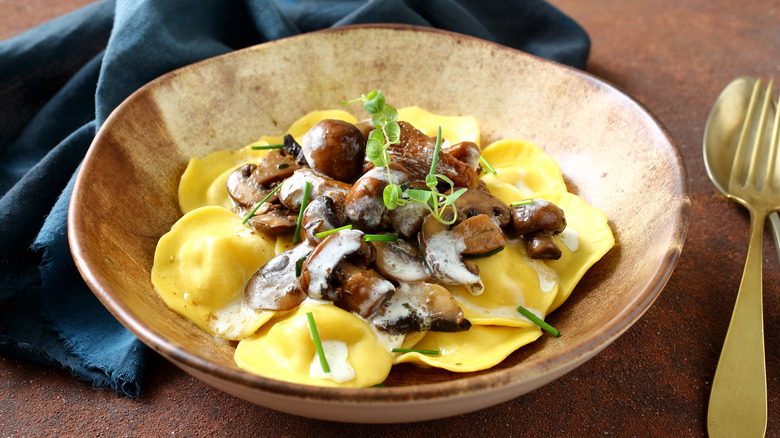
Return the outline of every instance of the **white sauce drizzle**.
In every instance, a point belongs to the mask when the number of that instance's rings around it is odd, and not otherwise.
[[[579,247],[579,235],[578,231],[574,229],[567,225],[562,232],[558,236],[561,243],[568,248],[573,252],[577,251]]]
[[[499,306],[492,308],[488,308],[474,304],[474,303],[467,300],[457,300],[458,305],[462,308],[467,309],[483,317],[492,318],[519,319],[522,315],[517,311],[517,307],[522,304],[506,306]]]
[[[555,286],[559,283],[559,278],[556,272],[549,268],[543,261],[532,259],[525,257],[527,264],[536,271],[538,277],[540,290],[544,293],[549,293],[554,290]]]
[[[345,342],[336,340],[330,340],[321,342],[326,359],[330,369],[329,373],[324,373],[319,359],[319,355],[315,353],[310,366],[309,374],[311,378],[320,379],[329,379],[339,383],[347,382],[354,379],[356,374],[355,370],[348,361],[348,347]]]
[[[460,254],[466,247],[465,242],[461,236],[456,233],[447,231],[443,231],[430,236],[426,245],[426,257],[430,266],[436,271],[441,280],[459,284],[470,285],[479,284],[480,280],[479,276],[474,274],[466,269],[462,263]]]
[[[211,313],[213,317],[210,321],[209,324],[214,333],[229,339],[234,339],[238,338],[248,323],[259,314],[256,311],[243,304],[243,296],[240,297],[222,308]]]

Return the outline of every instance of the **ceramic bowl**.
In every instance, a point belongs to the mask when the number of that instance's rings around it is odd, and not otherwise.
[[[679,150],[659,121],[634,99],[596,77],[506,47],[462,35],[418,27],[389,25],[338,28],[267,43],[207,60],[170,73],[141,88],[118,107],[100,129],[80,169],[69,208],[69,236],[73,257],[86,282],[106,307],[148,346],[192,375],[228,393],[263,406],[308,417],[351,422],[405,422],[439,418],[481,409],[519,396],[552,381],[593,357],[628,329],[652,305],[672,273],[684,241],[690,208],[686,172]],[[545,336],[516,352],[490,371],[462,374],[403,365],[394,367],[385,388],[352,389],[312,387],[273,380],[244,372],[233,363],[233,346],[217,341],[166,307],[151,287],[150,270],[157,241],[181,215],[177,201],[177,184],[189,158],[218,150],[238,148],[265,134],[278,135],[297,118],[311,110],[337,108],[360,112],[360,105],[340,106],[339,102],[381,88],[396,107],[417,105],[439,114],[475,116],[480,123],[483,145],[502,138],[523,138],[538,144],[560,164],[569,189],[606,213],[617,245],[585,275],[570,299],[547,319],[566,335],[559,338]]]

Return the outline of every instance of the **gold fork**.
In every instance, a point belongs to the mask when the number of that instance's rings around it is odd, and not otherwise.
[[[758,129],[749,148],[748,139],[760,98],[761,80],[756,80],[729,177],[727,196],[744,206],[750,212],[751,224],[750,240],[743,274],[733,312],[713,381],[708,410],[708,432],[711,438],[726,437],[764,437],[767,420],[767,396],[763,328],[762,289],[762,254],[763,230],[766,217],[769,213],[780,208],[780,189],[775,182],[775,163],[777,156],[780,128],[780,110],[776,112],[768,150],[765,146],[765,135],[772,98],[773,79],[769,82],[763,100]]]

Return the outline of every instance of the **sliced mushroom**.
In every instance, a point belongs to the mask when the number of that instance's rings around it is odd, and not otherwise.
[[[526,243],[526,247],[529,257],[533,259],[558,260],[562,256],[562,251],[553,237],[553,233],[546,231],[539,231],[527,234],[523,237]]]
[[[556,260],[560,258],[561,252],[552,235],[562,232],[566,226],[566,220],[563,210],[553,203],[543,199],[533,198],[531,203],[512,207],[512,219],[514,231],[518,234],[523,236],[530,257],[538,259],[549,259]]]
[[[403,239],[399,239],[394,242],[373,242],[377,255],[375,265],[377,270],[386,278],[399,282],[430,281],[434,281],[425,266],[423,258],[416,246]]]
[[[399,143],[387,148],[392,160],[409,170],[412,180],[424,180],[432,165],[435,146],[435,141],[406,122],[398,122],[401,129]],[[440,151],[436,168],[436,172],[445,176],[454,182],[455,186],[462,187],[476,187],[478,183],[477,173],[467,164],[457,159],[444,151]]]
[[[295,140],[293,136],[289,134],[285,134],[283,138],[283,150],[288,154],[296,158],[296,160],[299,166],[304,167],[308,166],[306,159],[302,151],[300,144]]]
[[[344,210],[344,204],[338,204],[331,198],[327,196],[319,196],[309,203],[302,216],[302,227],[306,234],[307,239],[311,244],[316,245],[322,240],[316,237],[316,234],[342,227],[348,223],[348,218]]]
[[[315,170],[335,180],[346,182],[352,182],[360,176],[365,153],[366,139],[358,128],[353,124],[339,120],[326,119],[315,124],[303,137],[301,145],[303,153],[309,165]]]
[[[281,150],[272,150],[267,154],[254,171],[257,182],[265,187],[270,187],[271,184],[281,181],[291,176],[295,171],[301,167],[295,157]]]
[[[464,193],[457,198],[454,204],[457,209],[464,213],[467,218],[483,214],[488,216],[494,224],[502,228],[508,225],[512,219],[512,213],[510,208],[502,201],[498,198],[490,194],[487,190],[473,189],[467,189]]]
[[[365,138],[367,139],[370,133],[375,127],[373,123],[373,120],[369,118],[358,122],[355,125],[356,129],[357,127]]]
[[[259,269],[250,279],[245,288],[244,298],[249,307],[256,310],[289,310],[298,306],[306,297],[296,277],[296,262],[314,249],[307,244],[301,244],[276,256]]]
[[[370,316],[386,302],[395,293],[395,286],[371,268],[362,268],[345,261],[337,266],[333,276],[340,292],[335,304],[340,307],[366,318]]]
[[[297,224],[297,215],[278,204],[271,204],[267,202],[256,210],[254,215],[247,221],[247,224],[260,231],[276,236],[293,232]],[[250,213],[251,209],[241,207],[233,208],[233,211],[240,216],[245,217]]]
[[[232,199],[240,206],[251,207],[262,201],[271,190],[264,187],[258,182],[255,170],[259,167],[255,164],[245,164],[234,171],[229,175],[226,184],[228,192]],[[275,195],[273,200],[269,199],[269,203],[275,201]]]
[[[328,196],[338,203],[342,203],[350,189],[352,185],[332,179],[320,174],[309,168],[302,168],[297,170],[294,174],[282,183],[282,186],[277,193],[280,201],[284,206],[293,211],[299,211],[302,203],[305,186],[307,180],[311,185],[311,190],[309,196],[309,200],[313,200],[319,196]]]
[[[400,283],[393,295],[371,318],[371,322],[379,329],[394,335],[417,331],[433,331],[454,332],[468,330],[471,326],[471,322],[464,318],[463,312],[447,289],[439,285],[424,282]]]
[[[465,255],[475,256],[488,254],[498,250],[505,245],[505,239],[502,231],[497,225],[493,223],[488,215],[481,214],[468,218],[457,225],[450,231],[461,235],[464,241],[465,247],[461,253]]]
[[[364,233],[357,230],[342,230],[323,239],[306,260],[301,268],[300,283],[303,290],[312,298],[323,299],[337,302],[339,298],[339,290],[334,286],[332,276],[334,272],[342,262],[347,261],[364,268],[374,262],[376,258],[376,252],[373,246],[363,240]]]
[[[384,229],[390,224],[389,211],[384,204],[383,191],[389,183],[387,167],[371,169],[357,180],[348,193],[345,202],[345,210],[351,222],[365,231],[374,232]],[[390,163],[390,177],[393,183],[399,185],[408,182],[408,170],[395,163]]]
[[[474,295],[480,295],[484,288],[479,275],[478,267],[473,263],[463,263],[462,253],[466,248],[465,240],[461,234],[448,230],[447,226],[438,221],[435,217],[429,215],[425,220],[418,235],[418,240],[427,266],[431,273],[440,283],[453,285],[458,284],[463,285]]]
[[[463,141],[447,147],[442,147],[442,150],[446,152],[455,158],[469,165],[473,170],[477,171],[480,163],[481,149],[476,143],[468,141]]]
[[[404,239],[410,239],[414,237],[420,229],[425,218],[429,212],[425,205],[417,202],[413,202],[403,205],[399,205],[396,209],[389,211],[388,215],[390,223],[390,228],[396,232],[398,236]]]
[[[295,171],[301,167],[295,157],[282,150],[271,150],[259,164],[245,164],[230,174],[227,181],[227,190],[233,200],[241,206],[254,206],[267,195],[275,184],[291,176]]]

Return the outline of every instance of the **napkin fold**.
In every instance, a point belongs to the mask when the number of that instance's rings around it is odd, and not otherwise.
[[[97,388],[111,388],[119,394],[139,396],[144,369],[152,353],[99,303],[80,277],[71,257],[67,239],[67,210],[75,173],[97,130],[115,107],[140,86],[167,72],[207,58],[268,41],[320,29],[359,23],[394,22],[434,27],[486,39],[577,68],[585,68],[590,44],[587,33],[576,23],[545,1],[465,0],[104,0],[83,8],[0,43],[0,253],[0,352],[70,370],[75,376]]]

